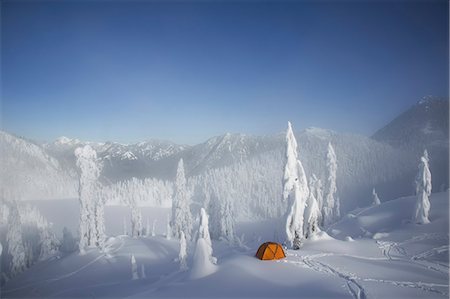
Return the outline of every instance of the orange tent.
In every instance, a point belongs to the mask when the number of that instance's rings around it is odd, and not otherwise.
[[[280,244],[273,242],[267,242],[260,245],[260,246],[258,250],[257,249],[256,257],[262,260],[273,260],[285,258],[286,256],[282,247]]]

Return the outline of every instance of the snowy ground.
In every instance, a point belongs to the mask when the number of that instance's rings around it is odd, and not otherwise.
[[[110,298],[171,297],[323,297],[346,298],[446,298],[449,293],[449,251],[448,210],[449,192],[432,194],[431,201],[430,225],[417,225],[409,222],[414,205],[415,197],[405,197],[376,206],[357,210],[350,213],[315,240],[309,241],[298,251],[287,250],[287,259],[276,261],[259,261],[254,255],[260,243],[278,238],[273,229],[275,221],[267,221],[263,223],[240,223],[238,235],[245,234],[244,241],[248,248],[233,246],[220,242],[213,242],[214,254],[218,259],[217,271],[206,277],[198,279],[189,279],[189,272],[180,272],[177,259],[179,246],[176,240],[166,240],[162,235],[168,210],[146,211],[160,216],[160,224],[157,237],[135,239],[122,235],[109,238],[106,253],[102,254],[94,249],[83,256],[75,254],[39,263],[6,284],[1,291],[2,297],[106,297]],[[109,209],[110,221],[116,223],[114,230],[122,229],[123,213]],[[132,253],[136,257],[140,278],[132,281],[130,262]]]

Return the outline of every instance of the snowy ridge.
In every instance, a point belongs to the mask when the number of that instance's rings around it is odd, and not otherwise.
[[[32,199],[55,198],[62,198],[74,196],[76,193],[77,184],[70,172],[66,171],[59,163],[56,159],[47,154],[45,150],[39,146],[23,139],[9,134],[5,132],[0,131],[0,164],[2,165],[0,177],[5,198],[12,199]]]

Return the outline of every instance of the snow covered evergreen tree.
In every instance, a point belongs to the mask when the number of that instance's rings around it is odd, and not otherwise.
[[[172,233],[172,228],[170,223],[169,216],[167,216],[166,234],[166,239],[169,240],[171,239]]]
[[[309,184],[310,188],[310,192],[308,197],[307,204],[305,210],[305,227],[304,225],[305,233],[305,237],[310,238],[314,234],[320,231],[319,225],[319,221],[321,218],[321,214],[315,195],[315,188],[316,180],[312,177]]]
[[[212,255],[213,253],[212,245],[209,233],[208,222],[208,216],[203,208],[201,208],[200,213],[200,221],[198,233],[198,238],[196,244],[193,260],[192,268],[190,273],[190,277],[194,279],[200,278],[210,274],[214,272],[216,267],[217,259]]]
[[[423,156],[420,158],[419,171],[416,177],[416,191],[417,199],[415,207],[414,217],[413,218],[416,223],[421,224],[425,224],[429,223],[429,216],[430,204],[429,197],[431,194],[432,187],[431,178],[431,174],[428,163],[429,163],[428,153],[426,149]]]
[[[373,188],[372,193],[372,205],[380,205],[381,203],[376,191],[375,188]]]
[[[75,251],[76,251],[77,247],[76,241],[69,229],[68,230],[65,226],[63,229],[63,235],[61,244],[60,251],[64,253],[71,253]]]
[[[79,176],[79,189],[80,215],[79,232],[80,236],[79,247],[80,253],[85,253],[85,247],[93,247],[97,245],[96,227],[97,223],[95,217],[95,206],[97,203],[98,198],[95,194],[97,186],[97,180],[100,174],[100,168],[97,162],[97,156],[95,151],[88,145],[78,148],[74,152],[77,159],[76,164],[80,171]]]
[[[212,248],[212,244],[209,231],[209,218],[204,208],[201,208],[200,213],[200,218],[198,234],[198,239],[202,239],[204,240],[206,245],[207,245],[207,253],[210,258],[211,261],[214,265],[217,261],[218,260],[216,258],[212,256],[213,252]]]
[[[180,238],[182,230],[184,232],[187,240],[191,240],[192,222],[192,217],[189,204],[190,201],[186,187],[186,179],[185,175],[183,159],[180,159],[178,164],[172,206],[172,217],[171,226],[173,235],[177,238]]]
[[[286,161],[284,169],[283,184],[283,199],[286,200],[290,197],[289,196],[294,189],[294,185],[298,178],[297,159],[298,155],[297,150],[297,144],[296,139],[293,132],[292,127],[290,122],[288,122],[288,128],[286,134],[286,150],[285,157]]]
[[[336,220],[338,215],[337,216],[336,197],[337,188],[336,185],[337,161],[336,156],[334,149],[330,143],[328,143],[327,158],[327,171],[326,192],[325,199],[323,205],[323,210],[322,214],[324,223],[323,224],[325,227],[328,226]]]
[[[188,269],[187,264],[187,246],[185,236],[183,231],[181,232],[180,241],[180,247],[179,256],[180,270],[182,270],[183,271]]]
[[[283,189],[283,199],[289,199],[289,204],[288,213],[286,217],[285,229],[287,240],[294,249],[299,249],[301,241],[304,237],[304,232],[303,228],[304,224],[304,215],[306,203],[309,195],[309,190],[305,172],[301,162],[297,158],[297,144],[290,121],[288,123],[288,127],[286,135],[286,141],[287,145],[286,150],[286,161],[283,180],[284,184]]]
[[[132,237],[138,237],[142,235],[142,215],[140,210],[136,203],[134,203],[131,207],[131,233]]]
[[[148,237],[150,236],[150,222],[148,217],[147,216],[146,225],[145,236]]]
[[[136,280],[139,279],[138,273],[138,269],[135,257],[132,253],[131,258],[131,266],[132,280]]]
[[[141,264],[141,279],[145,279],[146,278],[145,265],[143,264]]]
[[[25,249],[22,237],[22,226],[20,216],[16,202],[12,200],[9,211],[8,224],[8,230],[6,236],[7,252],[11,257],[10,267],[9,272],[12,277],[20,273],[25,270],[26,266],[26,262]]]
[[[104,249],[106,237],[105,230],[104,208],[104,202],[102,198],[98,198],[95,204],[95,233],[96,245],[99,249],[103,251]]]
[[[154,236],[152,237],[156,236],[156,230],[155,232],[156,228],[156,221],[158,220],[154,219],[153,221],[152,228],[151,236]]]

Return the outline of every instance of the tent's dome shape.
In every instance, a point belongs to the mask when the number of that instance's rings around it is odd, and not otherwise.
[[[282,247],[283,246],[278,243],[272,242],[267,242],[260,245],[260,246],[258,250],[257,249],[256,257],[262,260],[275,260],[285,258],[286,256]]]

